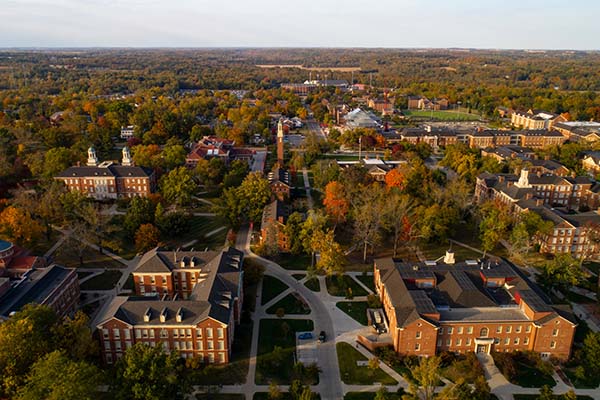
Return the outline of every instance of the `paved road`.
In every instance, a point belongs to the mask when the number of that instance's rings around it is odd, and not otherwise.
[[[325,141],[328,141],[327,137],[317,121],[313,118],[306,120],[306,126],[307,128],[315,133],[317,137]]]
[[[250,247],[250,237],[248,227],[242,227],[238,232],[237,237],[236,248],[243,250],[247,257],[251,257],[265,266],[268,274],[273,276],[285,283],[293,290],[297,292],[306,300],[312,311],[314,326],[316,332],[323,330],[331,337],[334,331],[333,322],[326,307],[317,295],[293,277],[287,271],[277,264],[271,261],[258,256],[251,252]],[[316,389],[320,394],[323,400],[338,400],[343,398],[343,390],[340,377],[335,346],[335,341],[331,340],[320,345],[318,357],[319,361],[318,363],[323,372],[320,376],[320,382]],[[254,378],[254,367],[251,362],[251,371],[248,376]],[[250,360],[255,359],[257,353],[253,353]],[[254,322],[258,326],[258,320]],[[256,340],[253,339],[253,345]]]

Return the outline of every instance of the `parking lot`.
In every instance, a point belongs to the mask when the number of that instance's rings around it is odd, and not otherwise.
[[[297,337],[305,332],[298,332],[296,336],[296,349],[297,361],[302,363],[306,365],[313,363],[317,363],[318,359],[317,350],[318,345],[318,341],[316,336],[313,332],[311,339],[300,339]]]

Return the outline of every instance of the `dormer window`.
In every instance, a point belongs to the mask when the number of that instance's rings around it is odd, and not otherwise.
[[[160,314],[160,318],[159,318],[161,323],[162,323],[166,322],[167,316],[167,309],[165,308],[164,307]]]
[[[149,322],[151,318],[151,310],[149,307],[144,314],[143,318],[144,322]]]
[[[181,308],[179,308],[176,315],[176,321],[178,322],[182,322],[183,318],[183,309]]]

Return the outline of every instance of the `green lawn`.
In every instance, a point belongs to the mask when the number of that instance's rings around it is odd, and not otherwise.
[[[319,292],[320,290],[320,283],[318,279],[319,278],[314,277],[309,279],[305,282],[305,286],[311,290],[315,292]]]
[[[373,275],[359,275],[355,277],[373,292],[375,292],[375,288],[374,279]]]
[[[119,270],[107,270],[101,274],[94,277],[86,281],[80,285],[80,290],[109,290],[113,289],[120,278],[121,278],[122,274]]]
[[[274,277],[267,275],[265,275],[263,279],[262,289],[261,304],[263,305],[267,303],[278,295],[284,291],[289,288],[285,283]]]
[[[336,305],[339,309],[343,311],[355,320],[361,324],[366,326],[368,322],[366,311],[368,307],[367,302],[357,302],[345,301],[343,302],[337,302]]]
[[[326,279],[327,290],[330,295],[335,296],[348,297],[348,289],[351,289],[352,296],[365,296],[368,294],[365,289],[361,286],[351,277],[347,275],[340,276],[328,277]]]
[[[276,381],[279,384],[290,384],[293,376],[294,356],[296,340],[296,332],[307,331],[312,331],[314,327],[313,321],[309,320],[287,319],[261,319],[260,326],[258,344],[258,357],[256,369],[256,384],[268,384],[272,381]],[[280,350],[274,351],[277,346]]]
[[[290,293],[269,308],[265,311],[269,314],[275,314],[279,308],[283,308],[286,315],[289,314],[309,314],[311,310],[309,306],[305,303],[299,300],[297,297]]]
[[[371,369],[367,366],[358,366],[356,361],[366,361],[367,357],[364,356],[351,345],[344,342],[338,342],[336,346],[340,370],[341,379],[345,384],[371,385],[375,383],[380,383],[386,385],[394,385],[398,382],[380,368],[375,370]]]
[[[377,392],[349,392],[344,396],[344,400],[374,400]],[[402,394],[390,392],[386,393],[386,400],[402,400]]]
[[[402,112],[405,116],[410,117],[422,118],[431,120],[450,121],[473,121],[480,120],[481,117],[479,115],[466,113],[462,112],[458,112],[450,110],[431,111],[425,110],[403,110]]]
[[[125,265],[117,261],[105,254],[100,254],[98,251],[88,247],[83,251],[83,265],[80,266],[80,261],[76,249],[66,243],[58,249],[53,255],[53,261],[68,268],[95,268],[120,269],[125,268]]]
[[[188,369],[189,377],[192,384],[197,385],[217,385],[222,384],[229,385],[242,384],[246,382],[246,377],[248,373],[249,363],[249,357],[252,339],[253,325],[252,321],[243,322],[235,328],[234,338],[231,363],[224,365],[211,365],[199,370]]]
[[[548,375],[542,373],[537,369],[528,365],[521,363],[517,363],[518,368],[517,369],[518,372],[515,381],[516,384],[523,387],[540,387],[544,385],[547,385],[552,387],[556,385],[556,383],[552,377]]]
[[[288,270],[306,270],[310,267],[311,263],[311,256],[304,254],[298,255],[294,255],[287,253],[281,253],[279,257],[275,261],[282,267]]]
[[[190,218],[191,227],[190,231],[178,237],[165,239],[165,245],[174,248],[182,247],[186,244],[194,240],[198,240],[189,247],[197,250],[212,249],[219,249],[223,247],[228,229],[224,229],[208,237],[204,236],[214,230],[227,225],[226,221],[219,217],[208,217],[194,216]]]

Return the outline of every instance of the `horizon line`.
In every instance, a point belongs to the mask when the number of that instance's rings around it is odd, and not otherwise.
[[[92,45],[88,46],[68,45],[70,46],[0,46],[0,51],[13,50],[116,50],[127,50],[131,49],[140,50],[224,50],[251,49],[299,49],[336,50],[352,49],[369,50],[444,50],[467,51],[512,51],[535,52],[599,52],[600,48],[594,49],[552,48],[525,48],[481,47],[453,47],[417,46],[413,47],[371,46],[264,46],[236,46],[232,45],[216,46],[117,46],[96,46]]]

